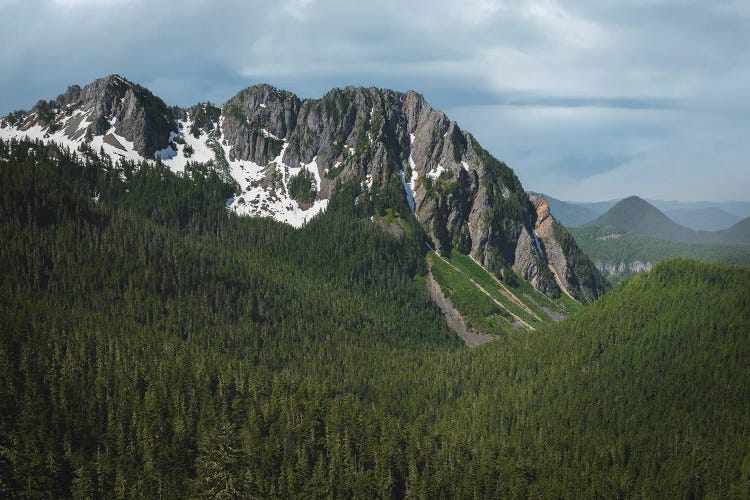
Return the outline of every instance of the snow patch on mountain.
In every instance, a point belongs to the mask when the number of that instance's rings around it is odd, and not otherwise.
[[[27,128],[7,125],[0,128],[0,139],[4,140],[19,139],[37,140],[45,144],[53,144],[75,151],[86,141],[86,132],[91,122],[87,121],[88,112],[79,110],[57,122],[53,132],[39,124],[34,125]],[[94,135],[88,143],[92,150],[97,153],[103,152],[116,160],[120,158],[137,162],[141,162],[145,159],[135,151],[133,143],[116,133],[116,117],[110,120],[110,127],[104,135]],[[34,115],[30,114],[26,121]]]
[[[429,177],[434,180],[440,177],[441,174],[446,170],[442,165],[438,164],[437,167],[426,174]]]
[[[239,193],[228,201],[228,207],[238,214],[259,217],[270,217],[298,228],[326,209],[329,200],[316,200],[310,207],[303,209],[288,193],[288,181],[303,169],[309,170],[313,174],[318,189],[321,181],[315,157],[309,164],[302,164],[298,167],[291,167],[282,162],[288,144],[285,140],[278,156],[266,166],[259,165],[251,161],[241,160],[229,160],[232,146],[225,144],[224,136],[222,131],[219,142],[229,165],[229,173],[239,186]],[[220,120],[220,129],[224,122]]]
[[[115,160],[120,158],[138,163],[160,159],[167,168],[178,174],[184,173],[188,163],[221,163],[211,145],[216,139],[204,130],[200,130],[199,138],[189,133],[194,124],[189,118],[178,122],[178,130],[171,133],[169,146],[155,152],[153,159],[144,158],[135,150],[133,142],[117,133],[116,118],[109,119],[109,128],[105,134],[87,138],[86,133],[91,122],[87,120],[90,111],[77,110],[57,123],[57,130],[51,133],[49,129],[37,124],[23,128],[23,123],[13,126],[6,123],[0,129],[0,139],[7,141],[14,139],[37,140],[46,144],[53,143],[76,152],[85,141],[95,153],[103,152]],[[309,170],[314,176],[317,190],[322,184],[316,157],[309,163],[293,168],[283,163],[283,157],[288,144],[284,143],[280,154],[265,167],[250,161],[229,160],[232,146],[226,144],[222,133],[218,140],[228,164],[228,173],[238,184],[240,191],[227,201],[227,208],[241,215],[257,217],[270,217],[298,228],[327,208],[328,200],[317,200],[309,207],[303,209],[298,202],[289,196],[287,187],[289,180],[303,169]],[[263,133],[265,137],[277,138],[273,134],[264,129]],[[34,117],[31,113],[25,122]]]
[[[412,213],[415,213],[415,206],[414,195],[413,182],[407,182],[405,176],[404,171],[400,170],[399,174],[406,194],[407,202]],[[416,173],[413,169],[412,174],[412,179],[416,178]]]
[[[182,120],[178,122],[179,134],[174,133],[169,138],[174,141],[178,136],[184,143],[173,142],[172,148],[176,148],[175,154],[170,158],[162,158],[164,164],[172,171],[176,173],[180,173],[184,172],[188,162],[199,163],[207,163],[215,160],[215,154],[208,144],[209,140],[209,136],[202,128],[198,138],[194,137],[190,132],[194,122],[187,120]],[[192,149],[192,153],[188,152]]]

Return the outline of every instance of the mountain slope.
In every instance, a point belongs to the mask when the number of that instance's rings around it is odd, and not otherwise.
[[[426,273],[416,220],[396,238],[368,219],[364,204],[350,202],[361,188],[351,183],[336,191],[326,212],[298,231],[282,223],[227,214],[224,200],[234,186],[211,168],[192,168],[180,176],[157,164],[126,171],[90,152],[84,160],[57,148],[24,143],[0,144],[0,266],[10,272],[0,274],[0,487],[3,498],[217,497],[304,498],[330,497],[443,498],[745,497],[750,487],[750,296],[750,268],[669,261],[619,286],[555,326],[507,336],[470,351],[451,335],[416,278]],[[454,262],[473,276],[468,256]]]
[[[372,88],[334,89],[321,99],[300,99],[291,93],[261,84],[243,90],[219,108],[207,103],[187,109],[170,108],[145,89],[116,75],[99,80],[83,88],[73,87],[53,101],[38,104],[31,112],[11,114],[0,123],[0,139],[27,137],[57,143],[76,149],[89,148],[112,157],[139,162],[155,157],[174,172],[185,173],[197,163],[207,163],[237,186],[227,205],[232,210],[242,215],[267,216],[300,227],[325,209],[338,187],[355,181],[362,187],[355,200],[381,216],[388,208],[405,214],[410,210],[437,250],[447,254],[455,247],[498,275],[511,266],[551,297],[566,292],[580,300],[592,300],[604,291],[597,276],[577,275],[578,269],[565,260],[578,252],[567,244],[556,260],[549,260],[540,245],[534,244],[538,213],[513,171],[482,148],[477,141],[443,113],[430,107],[417,92],[402,93]],[[550,248],[556,247],[559,232],[547,235]]]
[[[716,241],[725,244],[750,244],[750,217],[744,219],[727,229],[717,232]]]
[[[538,430],[525,443],[543,455],[544,450],[567,450],[560,455],[551,454],[544,462],[539,491],[555,491],[558,496],[674,497],[705,496],[729,497],[745,495],[750,484],[750,458],[745,447],[750,431],[747,357],[750,353],[750,338],[747,333],[750,310],[750,268],[701,264],[683,260],[661,262],[649,273],[629,280],[589,307],[546,331],[548,337],[528,336],[523,338],[529,357],[540,361],[545,382],[535,388],[539,411],[526,423]],[[491,344],[479,354],[489,358],[504,348]],[[490,418],[488,407],[474,419]],[[499,391],[487,395],[488,401],[501,396]],[[514,374],[524,381],[524,374]]]
[[[667,258],[683,257],[706,262],[713,262],[729,264],[750,265],[750,247],[743,245],[675,242],[621,231],[610,228],[595,226],[569,228],[579,247],[595,264],[598,269],[611,281],[617,281],[632,274],[649,270],[656,263]]]
[[[741,218],[716,207],[711,207],[707,208],[694,209],[686,208],[677,208],[663,211],[669,218],[679,224],[690,228],[694,230],[715,231],[726,229],[740,221]]]
[[[632,196],[621,201],[604,214],[591,223],[586,225],[591,226],[610,227],[623,231],[664,240],[689,243],[746,244],[750,244],[750,231],[748,230],[750,218],[743,220],[731,227],[721,231],[696,231],[678,224],[673,221],[651,204],[636,196]]]
[[[603,213],[590,208],[584,204],[574,203],[559,200],[548,195],[543,195],[547,201],[552,215],[562,224],[567,227],[575,227],[580,226],[592,221]]]

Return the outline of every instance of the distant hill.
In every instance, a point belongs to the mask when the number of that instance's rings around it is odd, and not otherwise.
[[[739,222],[742,218],[717,207],[707,207],[703,208],[676,208],[663,211],[667,216],[675,222],[682,225],[695,230],[716,231],[726,229]]]
[[[717,231],[727,229],[741,220],[750,216],[750,202],[729,201],[723,202],[698,201],[694,202],[686,201],[670,201],[646,199],[646,201],[661,211],[676,223],[691,229],[701,231]],[[620,201],[620,199],[596,202],[564,201],[545,194],[551,211],[554,217],[564,225],[568,227],[577,227],[590,223],[610,209]]]
[[[750,244],[750,217],[749,217],[742,220],[728,229],[719,232],[719,242],[727,244]]]
[[[683,257],[705,262],[713,262],[731,264],[750,265],[750,246],[746,245],[706,243],[689,243],[670,241],[632,233],[623,233],[616,229],[594,226],[569,228],[578,245],[607,279],[613,283],[636,273],[650,270],[657,262],[668,258]]]
[[[721,231],[697,231],[676,223],[652,204],[636,196],[631,196],[619,202],[609,210],[594,221],[586,225],[615,228],[622,231],[664,240],[691,243],[746,244],[750,244],[750,222],[743,220],[731,227]]]
[[[552,197],[548,195],[543,195],[548,203],[550,211],[555,218],[565,226],[570,227],[575,227],[583,225],[594,220],[604,212],[598,212],[586,205],[588,204],[567,202]]]
[[[636,196],[632,196],[622,200],[589,225],[616,228],[622,231],[673,241],[693,242],[696,238],[695,231],[674,222],[661,211],[646,201]]]
[[[697,201],[693,202],[687,201],[671,201],[650,199],[646,198],[648,202],[655,206],[660,210],[666,213],[669,211],[679,209],[691,209],[696,210],[701,209],[716,208],[742,219],[750,216],[750,202],[744,201]]]

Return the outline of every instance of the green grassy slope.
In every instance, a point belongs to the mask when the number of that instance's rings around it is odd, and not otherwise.
[[[514,284],[507,284],[502,282],[468,256],[453,249],[450,257],[442,256],[430,251],[427,256],[433,275],[438,283],[467,321],[470,327],[480,332],[497,335],[511,330],[521,330],[532,331],[559,320],[581,307],[581,304],[566,296],[556,299],[551,299],[538,291],[528,282],[517,275]]]

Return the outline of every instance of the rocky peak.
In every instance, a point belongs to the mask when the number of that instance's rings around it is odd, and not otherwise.
[[[370,196],[377,198],[402,189],[407,202],[397,207],[401,212],[411,209],[439,252],[458,248],[492,271],[502,275],[514,268],[541,290],[551,295],[566,293],[585,300],[588,296],[581,291],[579,282],[572,279],[566,251],[556,240],[557,234],[564,230],[556,227],[544,198],[529,198],[511,169],[484,150],[475,139],[441,111],[434,109],[415,91],[403,93],[369,87],[348,87],[330,90],[323,98],[302,100],[283,94],[268,86],[256,86],[241,92],[223,107],[224,119],[222,127],[225,143],[232,150],[232,159],[266,165],[283,152],[283,164],[290,166],[313,165],[319,180],[317,199],[327,199],[337,184],[359,179],[366,182]],[[237,116],[225,116],[229,109]]]
[[[169,147],[170,133],[176,130],[174,111],[148,90],[117,75],[111,75],[97,80],[82,88],[77,85],[70,86],[65,93],[50,101],[39,101],[18,125],[20,130],[27,131],[35,127],[41,129],[39,133],[49,135],[62,131],[62,138],[73,144],[85,140],[90,143],[96,135],[102,137],[101,143],[116,144],[118,149],[126,151],[123,141],[132,143],[132,149],[142,157],[152,158],[155,152]]]
[[[535,226],[536,230],[544,230],[551,225],[554,219],[551,214],[547,200],[543,195],[536,193],[529,193],[529,199],[534,206],[537,214]]]
[[[583,301],[600,294],[604,283],[588,272],[587,261],[563,227],[554,220],[543,197],[525,192],[513,170],[481,147],[477,140],[442,112],[431,107],[421,94],[366,87],[335,88],[319,99],[301,99],[291,93],[262,83],[243,90],[219,107],[206,103],[185,110],[170,108],[149,91],[114,74],[84,87],[73,86],[53,102],[40,102],[19,127],[28,129],[42,121],[51,125],[41,132],[50,138],[54,127],[64,130],[64,138],[80,140],[84,134],[95,136],[91,141],[116,151],[129,149],[149,159],[158,151],[168,167],[181,172],[189,161],[215,162],[237,181],[239,190],[228,206],[242,214],[268,215],[299,226],[324,208],[336,186],[352,182],[362,187],[359,197],[376,211],[392,209],[404,217],[414,216],[439,252],[448,252],[455,247],[501,277],[515,269],[539,289],[551,295],[567,293]]]
[[[564,293],[579,300],[587,301],[599,296],[605,285],[603,277],[593,266],[591,262],[580,250],[575,242],[564,227],[551,215],[548,203],[543,195],[536,193],[529,193],[529,199],[535,209],[537,217],[535,222],[533,236],[545,258],[547,266],[560,290]]]

